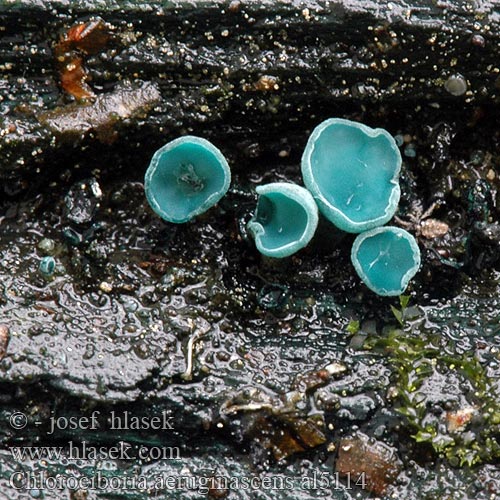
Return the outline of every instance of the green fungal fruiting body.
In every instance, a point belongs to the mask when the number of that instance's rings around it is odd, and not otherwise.
[[[48,277],[52,276],[55,270],[56,264],[55,260],[52,256],[47,256],[42,258],[39,264],[39,271],[44,277]]]
[[[310,136],[302,157],[302,173],[305,185],[314,197],[322,214],[341,230],[353,233],[359,233],[384,224],[390,220],[396,211],[400,196],[400,189],[398,181],[401,164],[401,155],[393,137],[383,129],[373,129],[361,123],[339,118],[332,118],[323,122],[316,127]]]
[[[373,291],[379,295],[386,296],[396,296],[402,294],[406,288],[410,279],[415,275],[419,268],[421,260],[419,248],[413,236],[403,229],[389,226],[384,226],[367,231],[357,236],[353,244],[351,255],[351,259],[355,269],[362,281]]]
[[[259,198],[255,215],[249,223],[248,228],[255,240],[257,248],[261,253],[269,257],[282,258],[293,254],[308,244],[314,235],[318,222],[318,208],[311,194],[303,187],[289,183],[279,182],[256,187]]]
[[[184,223],[203,213],[217,203],[226,193],[229,187],[231,179],[231,174],[227,161],[219,149],[205,139],[193,136],[184,136],[170,142],[155,152],[146,173],[144,182],[146,197],[153,210],[166,221],[174,223]]]

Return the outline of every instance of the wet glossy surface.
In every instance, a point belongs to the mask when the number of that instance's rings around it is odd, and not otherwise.
[[[498,23],[494,2],[448,2],[445,7],[429,0],[380,5],[372,0],[341,5],[323,2],[298,3],[244,2],[165,3],[166,2],[78,2],[1,1],[0,147],[2,183],[0,247],[0,315],[1,454],[0,483],[2,494],[25,500],[26,494],[9,485],[9,476],[20,467],[7,449],[14,444],[48,445],[78,439],[98,446],[131,443],[181,446],[182,460],[134,461],[24,461],[21,470],[93,478],[98,468],[120,477],[203,476],[216,472],[229,476],[303,479],[321,473],[331,482],[324,488],[293,486],[293,498],[365,499],[371,493],[334,476],[340,444],[358,431],[389,448],[404,465],[389,494],[411,500],[461,497],[484,500],[500,494],[498,466],[499,290]],[[314,126],[332,115],[384,128],[398,138],[403,158],[399,218],[414,223],[413,234],[423,227],[417,217],[437,202],[431,218],[449,229],[421,242],[423,269],[408,286],[409,303],[403,307],[397,298],[378,298],[362,285],[348,259],[354,237],[337,233],[331,224],[320,220],[317,237],[300,253],[277,263],[261,256],[245,228],[257,204],[256,185],[279,181],[300,183],[300,155]],[[188,133],[209,138],[234,165],[234,185],[218,205],[191,224],[180,226],[164,222],[148,208],[141,182],[152,154],[167,141]],[[61,89],[53,50],[61,35],[90,16],[101,16],[113,29],[114,42],[84,62],[96,101],[81,109]],[[47,421],[53,410],[63,416],[90,415],[94,408],[105,414],[114,408],[152,417],[168,408],[178,417],[173,433],[136,432],[113,434],[104,430],[47,436]],[[288,498],[290,492],[234,489],[227,498]],[[39,260],[49,254],[57,261],[54,274],[49,281],[38,273]],[[8,424],[11,412],[25,410],[29,420],[26,430],[17,432]],[[466,93],[453,96],[445,82],[458,73],[467,81]],[[167,493],[172,498],[200,498],[200,491],[183,488]],[[117,491],[101,490],[80,493],[90,500],[110,499]],[[30,491],[31,497],[60,500],[59,490]],[[137,500],[137,490],[123,489],[119,495],[128,500]],[[461,418],[466,424],[463,430],[450,431]]]

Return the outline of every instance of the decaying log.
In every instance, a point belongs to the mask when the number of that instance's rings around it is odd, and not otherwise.
[[[494,1],[470,2],[417,0],[412,2],[343,1],[263,1],[165,2],[117,1],[95,2],[77,1],[69,3],[21,1],[0,1],[0,58],[3,77],[0,81],[0,176],[15,181],[6,184],[12,192],[26,185],[26,176],[48,162],[69,167],[102,157],[102,169],[108,164],[143,170],[152,151],[172,136],[193,131],[220,143],[235,144],[232,153],[240,161],[271,151],[285,151],[295,144],[303,145],[308,130],[324,117],[361,112],[382,115],[376,123],[391,125],[386,112],[418,107],[438,109],[443,115],[461,108],[498,103],[499,72],[497,51],[500,38],[498,5]],[[88,27],[98,27],[100,35],[79,43],[92,30]],[[86,89],[67,92],[78,77]],[[73,104],[74,96],[88,99]],[[112,101],[116,109],[101,105]]]

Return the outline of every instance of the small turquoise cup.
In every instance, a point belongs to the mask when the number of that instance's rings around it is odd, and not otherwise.
[[[184,136],[170,142],[155,152],[146,173],[144,182],[146,198],[154,211],[166,221],[179,224],[187,222],[211,208],[225,195],[229,188],[231,180],[231,174],[229,166],[222,152],[208,141],[202,138],[194,136]]]
[[[256,187],[259,197],[255,215],[248,224],[248,228],[255,240],[257,248],[263,255],[276,258],[288,257],[304,247],[310,242],[316,230],[318,223],[318,208],[311,194],[303,187],[291,183],[279,182]]]

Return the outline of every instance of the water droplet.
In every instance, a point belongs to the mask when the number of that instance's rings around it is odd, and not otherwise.
[[[451,75],[446,81],[444,85],[445,90],[452,95],[456,96],[460,96],[464,94],[467,90],[467,83],[464,77],[460,74]]]

